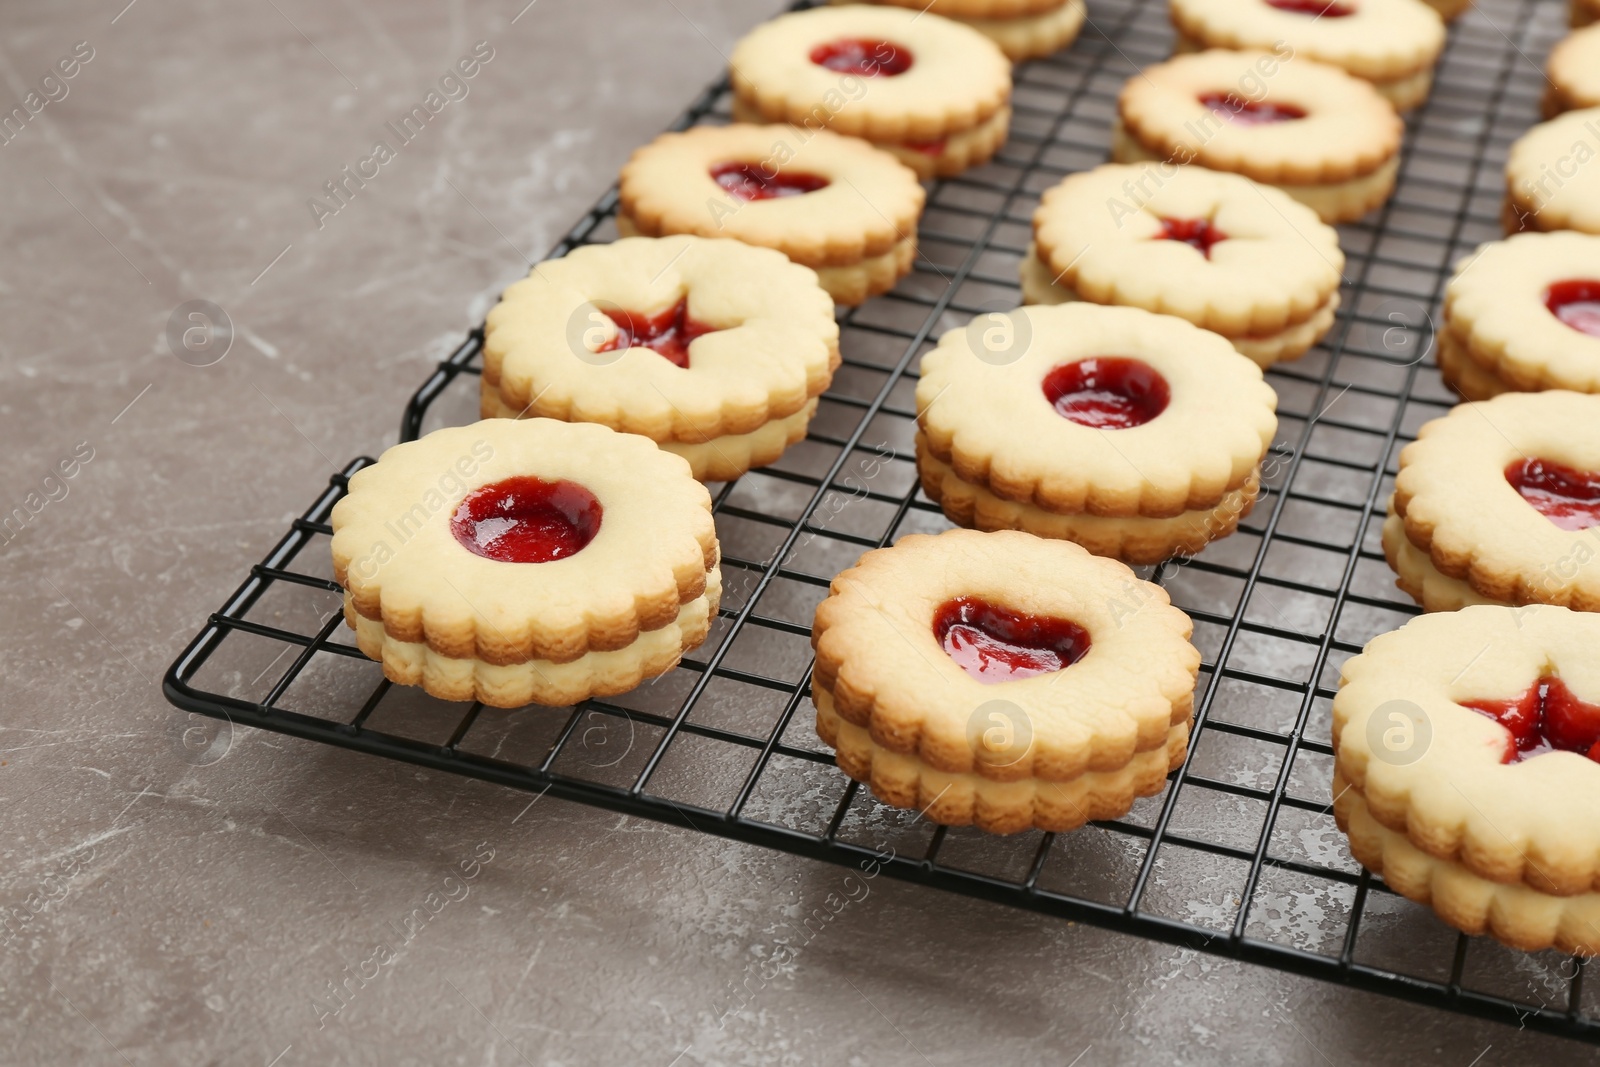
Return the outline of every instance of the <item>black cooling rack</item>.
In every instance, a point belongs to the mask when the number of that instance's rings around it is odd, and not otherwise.
[[[1170,54],[1171,34],[1158,0],[1092,0],[1091,22],[1068,53],[1018,68],[1012,138],[992,164],[932,187],[915,271],[892,292],[841,317],[844,362],[805,440],[774,466],[713,489],[727,592],[711,637],[678,670],[625,696],[564,709],[506,710],[442,702],[389,682],[353,645],[330,572],[327,517],[361,458],[334,479],[185,650],[164,679],[167,697],[182,709],[852,866],[874,860],[898,878],[1441,1007],[1600,1043],[1600,1015],[1578,959],[1520,953],[1456,934],[1353,863],[1330,813],[1329,707],[1340,665],[1372,636],[1402,624],[1416,609],[1394,587],[1376,538],[1399,447],[1452,403],[1431,362],[1432,322],[1450,263],[1481,241],[1497,238],[1505,149],[1536,117],[1542,81],[1536,62],[1565,30],[1564,6],[1553,0],[1482,0],[1453,28],[1431,103],[1411,117],[1397,195],[1379,213],[1340,231],[1348,262],[1339,322],[1323,346],[1268,375],[1280,396],[1280,426],[1261,503],[1237,533],[1196,557],[1147,570],[1193,616],[1204,663],[1189,757],[1161,795],[1141,801],[1126,818],[1059,835],[1034,832],[1006,838],[932,826],[912,813],[884,807],[838,771],[811,727],[809,621],[833,574],[901,534],[949,525],[917,491],[912,444],[916,362],[943,330],[1019,301],[1016,277],[1037,195],[1068,173],[1104,161],[1117,90],[1128,76]],[[475,331],[431,376],[406,408],[401,437],[476,418],[481,333]],[[551,254],[614,237],[614,189],[592,209]],[[728,121],[727,83],[710,87],[673,128]]]

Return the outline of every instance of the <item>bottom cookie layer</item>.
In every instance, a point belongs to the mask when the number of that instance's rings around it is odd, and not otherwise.
[[[923,491],[955,524],[984,531],[1019,530],[1045,537],[1073,541],[1093,553],[1133,564],[1156,563],[1176,555],[1193,555],[1210,542],[1234,533],[1241,519],[1251,513],[1259,491],[1259,474],[1254,474],[1242,487],[1229,493],[1212,509],[1186,512],[1170,518],[1097,516],[1086,514],[1059,514],[998,497],[985,487],[965,482],[950,466],[931,454],[921,433],[916,434],[916,461]]]
[[[800,411],[781,419],[774,420],[749,433],[724,435],[699,443],[672,441],[656,442],[661,449],[680,456],[689,462],[693,477],[703,482],[731,481],[751,469],[775,462],[788,447],[804,439],[810,421],[818,408],[819,400],[813,397]],[[506,405],[497,389],[483,381],[480,393],[480,418],[517,418],[521,414]]]
[[[817,272],[819,283],[838,305],[854,306],[891,289],[899,278],[910,272],[916,253],[915,233],[905,236],[888,251],[877,256],[868,257],[854,264],[813,268]],[[619,237],[645,236],[629,216],[619,211],[615,218]]]
[[[1355,221],[1383,204],[1393,192],[1401,159],[1397,153],[1371,172],[1342,182],[1332,183],[1278,184],[1274,186],[1315,211],[1324,222],[1331,224]],[[1111,159],[1119,163],[1162,162],[1158,157],[1146,149],[1127,133],[1120,117],[1113,122]]]
[[[835,749],[838,766],[850,777],[867,785],[878,799],[891,806],[916,810],[935,823],[960,826],[974,825],[990,833],[1009,834],[1035,828],[1052,832],[1075,829],[1092,820],[1116,819],[1128,813],[1137,797],[1159,794],[1165,786],[1166,775],[1184,762],[1190,730],[1189,721],[1171,727],[1164,747],[1136,753],[1124,768],[1114,771],[1088,771],[1062,783],[1034,778],[1002,783],[971,773],[954,773],[935,770],[917,757],[895,753],[876,744],[868,731],[838,716],[828,692],[814,685],[812,699],[817,712],[816,728],[820,739]]]
[[[1465,581],[1448,576],[1437,570],[1428,554],[1411,543],[1406,536],[1403,519],[1391,511],[1382,526],[1382,543],[1387,561],[1397,577],[1396,585],[1428,612],[1456,611],[1468,606],[1487,605],[1510,606],[1501,601],[1482,596]]]
[[[1340,304],[1340,294],[1336,291],[1310,318],[1276,333],[1260,337],[1227,337],[1236,350],[1263,368],[1299,358],[1328,333],[1334,323],[1336,311]],[[1050,269],[1037,255],[1035,246],[1031,244],[1019,267],[1023,304],[1053,305],[1082,299],[1074,290],[1055,281]]]
[[[398,684],[419,686],[433,696],[452,701],[478,700],[489,706],[513,708],[529,704],[568,706],[590,697],[613,695],[631,690],[647,679],[673,670],[684,653],[704,642],[721,596],[720,568],[708,572],[706,594],[682,606],[676,620],[658,629],[643,632],[624,649],[589,653],[561,665],[540,659],[512,665],[494,665],[475,658],[456,658],[439,655],[424,643],[399,641],[385,633],[383,623],[357,614],[346,598],[345,619],[355,630],[357,647],[368,657],[382,663],[385,677]]]
[[[1444,383],[1468,401],[1488,400],[1503,393],[1517,391],[1515,387],[1483,367],[1466,352],[1463,345],[1447,329],[1439,332],[1436,346],[1435,359]]]
[[[1008,134],[1011,111],[1010,106],[1003,106],[989,118],[976,126],[950,135],[937,141],[919,145],[882,141],[870,141],[873,146],[888,152],[916,172],[919,180],[927,181],[937,177],[955,176],[965,170],[986,163],[1004,143]],[[734,122],[762,124],[772,121],[762,115],[759,109],[737,96],[730,107]]]
[[[1487,934],[1515,948],[1530,952],[1551,948],[1583,955],[1600,954],[1600,893],[1590,892],[1567,896],[1545,894],[1521,884],[1504,884],[1483,879],[1453,861],[1441,860],[1417,849],[1405,835],[1384,827],[1370,814],[1364,796],[1336,773],[1333,786],[1336,822],[1348,838],[1351,852],[1362,865],[1381,875],[1388,886],[1411,900],[1430,906],[1446,924],[1470,934]]]

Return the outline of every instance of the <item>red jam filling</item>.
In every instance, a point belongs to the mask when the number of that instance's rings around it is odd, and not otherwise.
[[[721,164],[713,168],[710,173],[715,182],[737,200],[746,202],[796,196],[822,189],[830,184],[828,179],[806,172],[785,172],[774,169],[770,172],[760,164],[734,162]]]
[[[983,684],[995,684],[1058,671],[1080,660],[1090,649],[1089,633],[1076,623],[1064,619],[1016,613],[977,597],[961,597],[942,604],[934,614],[933,633],[947,655],[970,675]]]
[[[1170,389],[1164,377],[1153,368],[1139,360],[1122,357],[1096,357],[1058,366],[1048,373],[1042,383],[1044,395],[1059,415],[1078,424],[1099,429],[1119,429],[1136,427],[1152,421],[1165,410],[1170,400]]]
[[[717,332],[718,328],[705,325],[689,317],[686,296],[675,305],[653,316],[618,310],[605,312],[618,327],[618,334],[596,351],[602,352],[641,346],[656,352],[677,366],[687,368],[689,364],[689,347],[692,341],[707,333]]]
[[[935,157],[943,153],[947,145],[947,141],[942,139],[937,141],[907,142],[903,143],[905,148],[926,155]]]
[[[1584,279],[1573,279],[1553,283],[1545,293],[1545,305],[1558,319],[1573,329],[1592,336],[1600,337],[1600,280]]]
[[[1228,235],[1215,226],[1208,218],[1184,219],[1161,218],[1163,228],[1162,239],[1179,241],[1188,244],[1209,259],[1212,247],[1216,244],[1228,239]]]
[[[1211,92],[1198,97],[1201,103],[1233,125],[1242,126],[1258,126],[1302,119],[1308,114],[1303,109],[1289,104],[1275,104],[1262,101],[1251,101],[1231,92]]]
[[[579,484],[565,480],[549,481],[531,476],[516,476],[479,488],[466,496],[453,514],[450,527],[457,541],[474,554],[497,561],[519,563],[543,563],[575,555],[592,541],[601,526],[602,506],[592,493]]]
[[[1357,13],[1355,7],[1333,0],[1265,0],[1268,6],[1286,12],[1330,18],[1343,18]]]
[[[835,72],[865,76],[897,76],[911,69],[913,62],[912,53],[904,47],[886,41],[871,39],[842,39],[816,46],[808,56],[812,62]]]
[[[1558,677],[1543,677],[1521,697],[1507,701],[1464,702],[1463,706],[1491,717],[1511,733],[1501,763],[1514,763],[1553,751],[1570,751],[1586,755],[1589,759],[1600,762],[1600,706],[1579,700]]]
[[[1600,526],[1600,473],[1580,471],[1539,459],[1524,459],[1512,463],[1505,471],[1508,481],[1528,503],[1561,529],[1569,531],[1580,531]]]

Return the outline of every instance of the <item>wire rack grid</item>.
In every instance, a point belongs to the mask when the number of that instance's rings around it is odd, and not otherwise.
[[[915,269],[893,292],[840,316],[844,361],[806,439],[774,465],[712,489],[727,592],[710,638],[674,672],[623,696],[567,709],[499,709],[443,702],[386,682],[345,630],[328,557],[329,513],[364,458],[347,465],[216,614],[168,671],[164,691],[177,707],[218,721],[272,730],[847,865],[872,864],[894,877],[1440,1007],[1600,1043],[1600,1015],[1579,961],[1551,953],[1528,955],[1455,933],[1354,864],[1331,817],[1329,707],[1342,661],[1417,610],[1395,588],[1376,539],[1399,448],[1453,402],[1430,361],[1432,322],[1450,263],[1498,230],[1505,149],[1536,118],[1542,81],[1534,61],[1564,30],[1563,10],[1552,0],[1484,0],[1453,29],[1431,101],[1410,118],[1398,190],[1383,210],[1340,231],[1348,263],[1338,324],[1321,347],[1268,375],[1280,398],[1280,425],[1257,508],[1236,533],[1193,557],[1142,570],[1194,618],[1203,664],[1189,755],[1161,795],[1140,801],[1128,816],[1068,834],[1028,833],[1005,838],[929,825],[914,813],[885,807],[838,771],[811,726],[809,622],[832,577],[868,549],[950,525],[917,488],[912,445],[916,361],[943,330],[1019,301],[1017,274],[1038,195],[1068,173],[1103,162],[1120,84],[1171,52],[1172,36],[1159,0],[1095,0],[1092,20],[1071,51],[1018,68],[1011,139],[990,165],[932,186]],[[474,331],[416,392],[402,419],[402,439],[476,418],[481,331]],[[597,203],[551,254],[614,238],[615,189]],[[729,121],[727,82],[710,86],[672,128]]]

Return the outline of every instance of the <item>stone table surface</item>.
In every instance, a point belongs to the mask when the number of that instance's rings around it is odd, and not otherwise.
[[[19,101],[36,88],[48,102],[0,143],[4,253],[0,261],[0,511],[31,501],[38,513],[0,547],[0,942],[0,1062],[37,1064],[737,1064],[1022,1063],[1497,1064],[1593,1062],[1577,1045],[883,879],[725,1019],[732,992],[843,876],[827,865],[548,799],[529,810],[525,794],[285,737],[240,730],[224,760],[200,767],[186,757],[158,683],[165,666],[339,464],[392,443],[400,407],[428,370],[608,184],[631,148],[651,138],[717,71],[732,41],[776,8],[772,0],[536,0],[391,1],[64,0],[8,7],[0,21],[0,97]],[[486,60],[433,121],[334,213],[317,218],[307,204],[474,49]],[[174,308],[199,298],[224,308],[236,333],[226,359],[202,368],[175,359],[165,335]],[[374,947],[435,892],[451,899],[395,952],[374,964]],[[352,971],[369,974],[340,1005],[326,991]],[[42,83],[64,58],[74,77]]]

